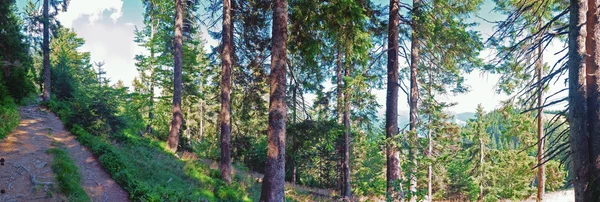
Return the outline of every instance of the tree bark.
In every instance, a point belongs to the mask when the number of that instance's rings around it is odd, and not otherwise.
[[[480,190],[479,191],[479,201],[483,201],[484,193],[483,180],[483,176],[484,152],[484,144],[482,136],[484,134],[477,134],[479,135],[480,159],[480,165],[479,176],[480,180],[479,185]],[[482,126],[478,126],[478,128],[480,127]]]
[[[344,135],[344,143],[343,147],[344,153],[342,168],[343,174],[343,189],[342,196],[345,201],[351,201],[351,195],[350,172],[350,154],[349,150],[350,146],[350,133],[351,129],[350,116],[350,94],[348,90],[350,85],[346,82],[344,82],[344,88],[343,86],[344,92],[344,115],[343,113],[345,130]],[[347,66],[344,74],[346,77],[350,76],[350,68],[351,67]]]
[[[51,78],[50,61],[49,54],[50,50],[49,45],[49,8],[49,0],[44,0],[43,3],[43,41],[42,45],[43,55],[43,78],[44,82],[43,95],[42,94],[43,101],[49,101],[50,97],[51,85]]]
[[[433,192],[432,183],[433,170],[432,167],[433,161],[431,160],[433,155],[433,139],[432,132],[433,134],[432,114],[434,114],[430,112],[428,116],[428,134],[427,132],[428,144],[427,157],[429,160],[427,171],[427,196],[429,201],[432,201],[432,196]],[[432,89],[433,81],[433,72],[431,68],[430,67],[428,74],[429,83],[428,84],[428,90],[427,88],[429,99],[433,99]]]
[[[292,120],[293,120],[293,124],[296,124],[297,122],[297,105],[296,101],[297,101],[296,95],[297,87],[297,83],[294,83],[291,88],[293,91],[292,95],[293,111],[292,110],[293,115]],[[292,164],[291,162],[292,170],[291,184],[296,184],[297,173],[296,160],[294,159],[292,159]],[[295,148],[293,151],[297,151]],[[292,71],[292,69],[289,70]],[[291,79],[290,82],[292,82]],[[296,143],[296,141],[293,142]]]
[[[227,184],[231,183],[231,150],[230,146],[231,132],[231,99],[230,101],[231,89],[232,56],[233,37],[230,30],[234,27],[231,21],[231,0],[223,0],[223,19],[222,42],[223,47],[221,55],[222,59],[221,86],[221,110],[220,114],[221,128],[221,152],[220,167],[221,175]]]
[[[418,106],[418,102],[419,96],[417,78],[418,74],[419,52],[418,22],[413,19],[412,24],[411,62],[410,67],[410,104],[409,102],[410,111],[409,124],[411,143],[415,145],[411,145],[409,153],[409,158],[411,162],[410,169],[410,185],[409,190],[411,193],[410,198],[410,202],[415,202],[417,198],[416,194],[417,192],[417,170],[418,136],[417,132]],[[420,0],[413,0],[413,16],[420,16]]]
[[[538,88],[538,98],[537,102],[538,112],[537,121],[538,143],[538,155],[537,153],[538,166],[537,179],[538,177],[537,196],[537,201],[539,202],[543,201],[545,189],[545,164],[543,164],[544,157],[545,143],[544,135],[543,114],[544,114],[542,106],[543,106],[543,93],[544,85],[542,84],[543,64],[543,52],[541,42],[541,40],[538,40],[539,45],[538,48],[538,59],[536,63],[537,76]],[[541,28],[541,17],[538,28]]]
[[[337,116],[337,121],[340,125],[344,124],[343,109],[343,73],[342,54],[341,49],[338,45],[337,49],[336,66],[336,76],[337,82],[336,80],[337,89],[336,100],[337,108],[336,106]],[[344,192],[343,187],[344,177],[343,172],[343,168],[344,154],[343,147],[339,147],[340,160],[337,165],[339,170],[340,176],[339,174],[337,185],[337,189],[342,193]]]
[[[152,126],[152,122],[154,117],[153,113],[154,103],[154,76],[155,78],[154,71],[154,63],[155,59],[154,54],[155,54],[154,47],[154,38],[156,30],[157,30],[154,24],[154,8],[152,8],[151,22],[151,26],[150,43],[151,44],[150,51],[150,72],[151,72],[149,80],[150,84],[149,91],[150,96],[149,103],[148,119],[149,121],[146,127],[146,133],[150,135],[152,135],[153,131]],[[154,7],[154,5],[151,6]],[[157,21],[160,22],[160,20]]]
[[[600,116],[600,89],[599,85],[600,79],[600,54],[597,53],[600,51],[600,26],[598,18],[598,0],[588,0],[588,6],[586,24],[586,28],[587,32],[585,46],[587,54],[585,58],[586,76],[588,120],[589,151],[590,167],[589,169],[590,173],[588,185],[586,189],[586,195],[588,199],[596,201],[600,200]]]
[[[393,201],[398,201],[403,198],[402,189],[402,185],[400,182],[400,176],[401,170],[399,156],[399,149],[395,137],[399,134],[398,119],[398,97],[399,87],[398,83],[399,77],[398,53],[399,49],[398,45],[399,41],[399,0],[390,0],[390,8],[388,34],[388,50],[387,54],[388,58],[387,65],[387,83],[386,106],[386,137],[389,142],[386,143],[386,158],[387,162],[386,169],[387,187],[386,192]]]
[[[432,186],[432,177],[433,173],[432,164],[430,161],[427,170],[427,194],[428,200],[432,200],[433,189]],[[431,161],[433,150],[433,145],[432,132],[430,128],[428,131],[428,149],[427,156]],[[430,121],[431,123],[431,118]]]
[[[341,48],[338,47],[338,50],[336,60],[336,68],[337,88],[337,96],[336,94],[337,102],[337,113],[338,111],[337,119],[339,124],[343,124],[343,92],[342,87],[343,83],[343,72],[342,57]]]
[[[288,14],[288,4],[287,0],[275,0],[273,8],[272,43],[271,51],[270,94],[270,100],[268,122],[268,144],[267,157],[260,201],[273,202],[277,202],[284,201],[285,154],[286,116],[287,111],[286,100],[286,64],[287,60],[286,49],[286,44],[288,36],[287,30]]]
[[[573,185],[575,193],[575,202],[593,201],[586,196],[585,192],[589,182],[590,167],[589,162],[590,158],[589,153],[589,136],[587,126],[587,116],[586,70],[586,66],[583,60],[586,54],[585,45],[586,32],[584,24],[586,20],[587,4],[586,0],[571,0],[570,3],[569,42],[569,60],[568,64],[569,74],[569,110],[568,117],[570,128],[570,133],[569,137],[573,170]]]
[[[173,103],[172,108],[173,118],[170,125],[170,130],[167,143],[167,149],[175,153],[179,144],[180,129],[183,122],[183,117],[181,109],[182,78],[182,55],[183,37],[182,33],[183,23],[183,15],[184,9],[183,0],[176,0],[176,6],[174,46],[174,78],[173,82],[174,86],[173,95]]]

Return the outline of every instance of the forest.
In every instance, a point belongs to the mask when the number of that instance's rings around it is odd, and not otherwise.
[[[0,201],[408,201],[600,201],[600,1],[594,0],[211,0],[0,0]],[[82,34],[92,27],[92,19],[109,19],[117,27],[119,17],[140,18],[139,23],[131,25],[132,33],[114,41],[90,41]],[[96,2],[117,2],[122,7],[138,5],[140,13],[112,8],[85,15],[90,21],[65,21],[64,15],[87,4],[89,8]],[[117,44],[107,52],[130,52],[132,65],[120,66],[95,56],[90,44]],[[126,74],[127,69],[133,72],[131,81],[113,80],[110,75]],[[492,94],[478,94],[472,91],[490,83]],[[128,48],[120,41],[128,41],[136,47],[135,52]],[[115,30],[109,27],[95,34],[106,35]],[[71,23],[89,23],[76,29]]]

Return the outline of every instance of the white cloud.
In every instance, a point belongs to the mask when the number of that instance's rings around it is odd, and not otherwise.
[[[123,15],[122,10],[123,4],[123,0],[71,0],[68,8],[67,12],[61,13],[57,17],[65,27],[71,28],[73,21],[81,17],[87,17],[90,24],[92,24],[101,18],[102,18],[104,12],[110,12],[110,17],[114,23]]]

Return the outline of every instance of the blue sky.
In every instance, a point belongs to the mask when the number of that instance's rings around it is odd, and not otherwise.
[[[137,74],[134,57],[137,54],[142,54],[147,52],[134,43],[134,26],[143,27],[142,16],[143,9],[141,0],[72,0],[67,12],[59,14],[58,18],[64,26],[71,28],[81,37],[86,40],[86,44],[82,47],[80,51],[90,51],[92,61],[105,61],[107,74],[114,82],[122,80],[126,85],[130,85],[132,80]],[[496,94],[496,86],[499,76],[475,71],[466,76],[466,83],[472,90],[468,93],[455,96],[449,95],[442,98],[445,100],[459,103],[449,110],[457,113],[464,112],[473,112],[478,104],[482,104],[486,112],[498,107],[501,100],[508,99],[508,95]],[[477,16],[491,20],[502,20],[503,16],[493,12],[494,3],[490,0],[486,0]],[[474,17],[468,20],[480,23],[474,29],[480,32],[485,40],[493,31],[493,25]],[[550,47],[550,51],[543,56],[548,64],[552,64],[558,59],[553,54],[561,44]],[[375,90],[378,102],[383,106],[385,105],[385,90]],[[408,105],[404,102],[406,98],[401,92],[400,99],[401,114],[407,114]],[[214,45],[218,43],[207,35],[205,30],[203,30],[207,46]],[[491,50],[484,50],[480,57],[489,58],[492,52]],[[21,9],[27,0],[17,0],[17,6]],[[550,93],[563,88],[559,86],[551,86]],[[390,1],[382,0],[375,0],[375,2],[387,5]]]

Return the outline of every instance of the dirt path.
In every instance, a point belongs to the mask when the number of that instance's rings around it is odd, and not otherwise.
[[[55,141],[64,144],[70,156],[75,162],[81,172],[82,180],[81,184],[88,195],[93,201],[116,201],[128,201],[128,195],[102,168],[97,159],[68,132],[64,128],[62,122],[52,113],[37,106],[20,107],[21,120],[18,127],[4,139],[0,141],[0,157],[5,159],[4,165],[0,167],[0,189],[5,191],[0,197],[0,201],[64,201],[65,197],[60,194],[50,167],[53,157],[45,152],[53,146],[51,142]]]

